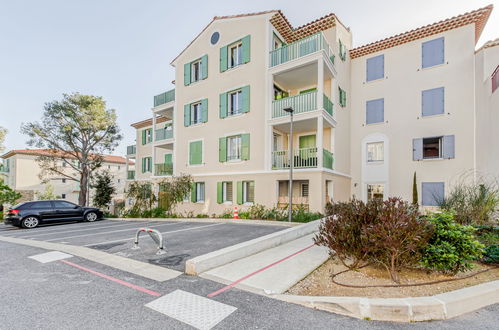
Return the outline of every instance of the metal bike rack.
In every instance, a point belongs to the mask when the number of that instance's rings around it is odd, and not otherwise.
[[[134,245],[131,249],[140,249],[139,244],[139,239],[140,233],[144,232],[148,233],[150,237],[154,240],[157,245],[158,243],[158,250],[155,254],[159,255],[167,253],[165,249],[164,248],[163,242],[163,238],[161,234],[158,230],[150,228],[145,227],[137,230],[135,237]]]

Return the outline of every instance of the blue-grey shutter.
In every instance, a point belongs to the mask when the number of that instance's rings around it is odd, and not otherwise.
[[[384,77],[384,55],[380,55],[373,57],[366,60],[366,81],[370,81],[380,79]]]
[[[422,182],[422,206],[437,206],[443,201],[444,197],[444,193],[445,187],[444,182]]]
[[[442,144],[443,148],[442,153],[444,159],[450,159],[455,158],[455,136],[453,135],[449,135],[447,136],[443,136],[442,140]]]
[[[383,122],[384,120],[384,100],[383,98],[381,99],[371,100],[366,102],[366,124],[370,124]]]
[[[417,139],[413,139],[413,159],[414,161],[418,161],[423,159],[423,139],[421,138],[415,138]]]
[[[422,43],[422,68],[426,68],[444,63],[445,59],[445,50],[444,43],[445,45],[444,37],[435,39]]]
[[[444,87],[441,87],[422,91],[422,116],[429,116],[436,115],[444,113]]]

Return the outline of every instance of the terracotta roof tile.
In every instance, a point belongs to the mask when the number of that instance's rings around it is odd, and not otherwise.
[[[493,8],[493,4],[488,6],[444,20],[412,30],[359,47],[350,50],[351,59],[363,56],[389,48],[394,47],[399,45],[446,31],[470,24],[475,24],[475,42],[477,42],[480,36]]]
[[[338,20],[335,14],[331,13],[306,24],[296,28],[293,28],[283,13],[280,10],[269,20],[285,40],[288,43],[290,43],[308,36],[316,33],[322,31],[326,30],[334,26]]]

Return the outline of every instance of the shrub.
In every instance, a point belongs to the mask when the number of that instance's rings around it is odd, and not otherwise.
[[[428,269],[450,273],[455,273],[468,270],[472,268],[471,261],[478,259],[482,256],[484,246],[477,240],[473,234],[476,230],[471,226],[467,226],[459,224],[454,221],[454,214],[451,212],[444,212],[431,215],[427,220],[433,225],[434,229],[433,234],[429,241],[427,246],[423,249],[421,264]]]
[[[375,223],[383,203],[378,200],[369,201],[367,204],[354,198],[353,200],[346,202],[329,203],[325,211],[329,215],[326,219],[322,221],[319,227],[319,233],[315,236],[314,240],[317,245],[321,245],[327,247],[331,256],[335,255],[348,269],[355,269],[363,264],[367,263],[367,256],[370,251],[369,240],[363,229],[366,225]]]
[[[494,244],[496,245],[491,245],[487,247],[484,251],[484,255],[483,262],[493,264],[499,264],[499,244]]]
[[[409,203],[398,198],[390,198],[384,201],[379,211],[376,221],[366,224],[362,229],[362,235],[366,237],[369,245],[367,257],[370,262],[381,265],[389,272],[391,279],[398,284],[400,281],[398,274],[403,267],[414,265],[419,261],[420,255],[420,251],[426,244],[431,234],[431,231],[425,220],[419,218],[417,206]]]
[[[471,224],[476,225],[493,224],[497,221],[493,219],[497,216],[499,205],[499,188],[498,184],[488,183],[479,183],[475,184],[460,184],[453,187],[448,196],[439,203],[441,208],[447,211],[455,211],[455,221],[460,224],[467,225]]]

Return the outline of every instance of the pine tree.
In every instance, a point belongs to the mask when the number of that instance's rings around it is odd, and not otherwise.
[[[418,205],[418,196],[417,183],[416,172],[414,172],[413,179],[413,191],[412,202],[414,205]]]
[[[107,206],[112,200],[113,195],[115,194],[116,190],[112,182],[112,177],[108,171],[103,171],[96,174],[94,180],[94,182],[92,186],[95,190],[93,198],[93,204],[97,207],[103,208]]]

